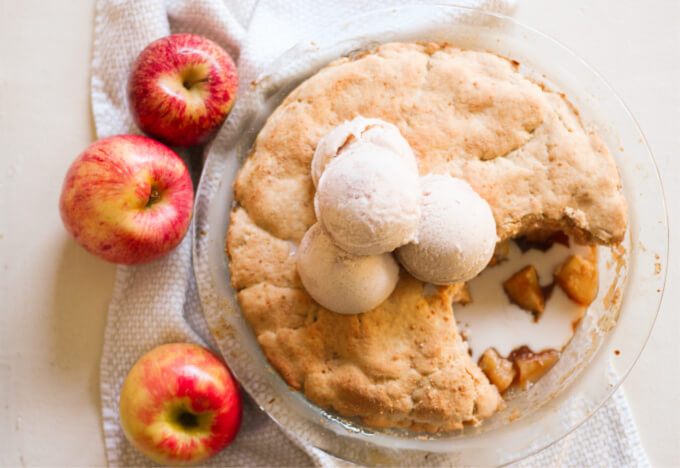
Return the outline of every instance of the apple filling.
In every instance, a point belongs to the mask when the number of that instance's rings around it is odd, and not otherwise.
[[[543,290],[540,285],[536,269],[533,265],[529,265],[516,273],[510,278],[503,283],[503,288],[511,302],[523,309],[532,313],[535,321],[539,320],[545,308],[545,296]]]
[[[581,308],[582,312],[572,324],[572,330],[583,315],[587,306],[591,304],[597,295],[598,283],[596,252],[595,247],[587,247],[583,255],[571,254],[554,270],[552,283],[546,286],[540,284],[536,266],[530,264],[517,271],[502,283],[504,293],[511,303],[532,314],[534,322],[539,322],[555,285],[559,286],[570,300]],[[511,388],[527,389],[549,370],[559,358],[560,352],[551,346],[540,352],[534,352],[528,345],[515,347],[505,358],[493,347],[487,348],[478,360],[478,364],[484,373],[501,393]],[[523,253],[531,249],[547,252],[557,243],[569,248],[569,238],[562,232],[545,232],[513,240]],[[502,255],[489,265],[493,266],[504,260]]]
[[[578,255],[572,255],[559,267],[554,276],[557,283],[565,292],[571,300],[581,305],[586,306],[590,305],[594,300],[597,295],[598,286],[597,267],[594,261],[585,258]]]
[[[514,385],[518,386],[521,390],[525,390],[546,373],[555,363],[559,357],[559,352],[553,349],[548,349],[535,354],[528,346],[523,346],[512,351],[507,358],[500,356],[494,348],[488,348],[480,358],[478,364],[489,380],[498,388],[499,392],[503,393]]]

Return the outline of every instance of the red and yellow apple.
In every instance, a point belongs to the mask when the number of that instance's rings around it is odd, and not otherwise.
[[[238,88],[238,77],[236,67],[228,53],[215,43],[201,36],[190,34],[175,34],[154,41],[143,50],[134,63],[129,79],[127,89],[129,106],[135,121],[141,130],[153,137],[173,146],[191,146],[206,142],[214,133],[223,121],[233,105]]]
[[[216,454],[228,445],[237,435],[242,419],[242,404],[239,386],[233,379],[225,365],[216,355],[201,346],[183,343],[161,345],[141,357],[128,374],[122,389],[119,406],[121,426],[126,437],[142,454],[159,463],[172,466],[185,466],[199,463]]]
[[[64,180],[59,206],[62,220],[67,230],[81,246],[90,252],[108,261],[124,264],[136,264],[148,262],[165,254],[178,245],[188,230],[193,209],[193,188],[189,172],[185,164],[177,154],[164,145],[144,136],[130,135],[121,135],[98,140],[82,152],[71,165]]]

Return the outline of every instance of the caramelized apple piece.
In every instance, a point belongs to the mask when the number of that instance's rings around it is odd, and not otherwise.
[[[596,267],[597,263],[598,254],[597,247],[595,246],[589,246],[588,253],[583,257],[587,260],[591,261]]]
[[[544,252],[551,249],[555,243],[556,243],[569,247],[570,240],[568,236],[562,231],[549,228],[535,228],[528,231],[523,237],[512,239],[522,252],[525,252],[531,249],[535,249]]]
[[[571,300],[583,306],[587,306],[591,304],[596,297],[598,288],[597,269],[595,263],[578,255],[571,255],[557,270],[554,275],[556,283],[561,287]]]
[[[510,241],[507,239],[503,241],[496,244],[493,256],[492,257],[487,266],[493,266],[507,260],[509,255],[510,245]]]
[[[535,229],[526,234],[523,239],[517,239],[520,241],[518,244],[523,252],[532,248],[542,251],[548,251],[556,242],[569,248],[569,237],[563,232],[558,230],[544,229]]]
[[[533,265],[529,265],[516,273],[510,278],[503,283],[503,287],[511,302],[532,313],[535,321],[539,319],[544,310],[545,304],[545,300],[543,291],[539,283],[536,270]]]
[[[550,349],[537,353],[532,352],[528,347],[523,346],[511,352],[509,359],[514,363],[517,370],[518,382],[522,390],[526,390],[529,385],[534,383],[550,369],[559,358],[559,354],[556,350]]]
[[[468,304],[472,302],[472,300],[467,283],[465,283],[451,296],[451,302],[455,304],[459,304],[464,305]]]
[[[480,358],[478,364],[481,369],[490,381],[490,382],[496,386],[499,392],[505,391],[512,383],[516,375],[516,371],[511,361],[500,356],[495,349],[489,347]]]

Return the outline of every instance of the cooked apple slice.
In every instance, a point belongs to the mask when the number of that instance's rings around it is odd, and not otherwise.
[[[537,353],[532,352],[527,346],[522,346],[511,353],[509,357],[510,361],[514,362],[517,371],[518,383],[523,390],[526,390],[529,385],[534,383],[550,369],[559,358],[559,354],[556,350],[550,349]]]
[[[498,243],[497,243],[492,257],[487,266],[490,267],[498,264],[508,259],[510,247],[510,241],[507,239],[503,241]]]
[[[455,304],[459,304],[464,305],[468,304],[472,302],[472,300],[467,283],[463,283],[462,285],[451,298],[451,302]]]
[[[505,391],[512,383],[517,373],[511,361],[500,356],[495,349],[489,347],[480,358],[478,364],[481,369],[487,377],[497,388],[499,392]]]
[[[578,255],[571,255],[557,270],[554,275],[556,283],[561,287],[571,300],[583,306],[587,306],[591,304],[597,295],[598,286],[597,271],[595,263]]]
[[[503,287],[511,302],[532,313],[535,321],[539,319],[544,310],[545,304],[544,294],[538,280],[538,276],[535,268],[532,264],[516,273],[510,278],[503,283]]]
[[[539,250],[544,252],[552,248],[555,243],[557,243],[569,248],[569,238],[563,231],[548,229],[534,229],[526,234],[524,237],[514,239],[515,242],[522,251],[525,252],[531,249]]]

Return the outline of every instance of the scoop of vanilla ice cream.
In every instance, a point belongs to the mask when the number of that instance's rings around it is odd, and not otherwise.
[[[339,247],[355,255],[375,255],[391,251],[415,239],[419,221],[421,196],[417,171],[403,162],[391,151],[370,142],[361,141],[353,145],[328,164],[319,181],[314,201],[317,220]]]
[[[495,220],[487,202],[476,193],[466,181],[445,175],[427,175],[420,178],[422,194],[421,216],[417,236],[417,242],[412,242],[398,249],[395,254],[403,267],[419,280],[435,284],[448,284],[470,280],[477,275],[485,268],[492,256],[497,241]]]
[[[356,314],[368,311],[376,307],[389,297],[397,283],[399,275],[399,267],[393,256],[389,253],[366,256],[355,256],[337,247],[317,222],[305,234],[297,251],[297,266],[300,277],[306,290],[315,301],[331,311],[343,314]]]
[[[413,170],[417,172],[417,162],[411,148],[396,126],[382,120],[358,116],[350,121],[346,121],[336,127],[320,140],[316,148],[312,163],[312,179],[316,187],[322,174],[329,163],[333,159],[356,143],[363,142],[369,142],[392,152]]]

